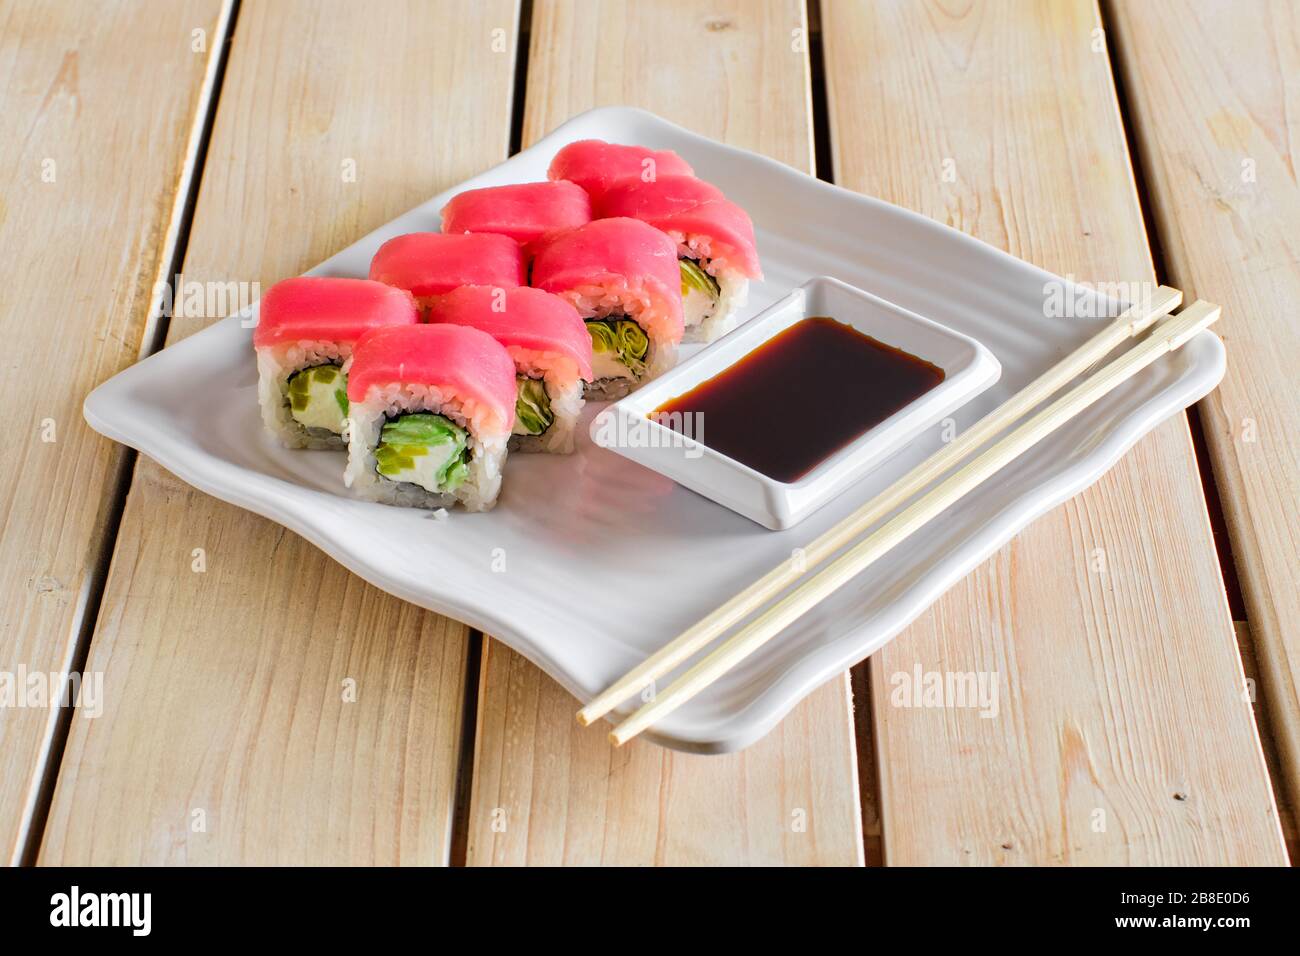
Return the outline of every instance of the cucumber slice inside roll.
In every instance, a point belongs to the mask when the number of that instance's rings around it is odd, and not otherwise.
[[[376,471],[390,480],[414,483],[433,493],[455,490],[467,478],[469,454],[465,430],[444,416],[430,413],[411,413],[399,417],[385,424],[381,430],[380,441],[375,449]]]
[[[348,412],[348,401],[346,395],[347,379],[338,366],[327,364],[300,370],[288,378],[287,385],[287,397],[292,417],[305,427],[324,429],[340,435]]]
[[[681,276],[681,292],[684,298],[693,290],[703,293],[708,296],[716,303],[721,297],[720,286],[716,279],[702,268],[695,259],[682,258],[678,260]]]
[[[534,436],[543,434],[554,422],[554,414],[551,408],[549,395],[546,389],[544,381],[521,376],[517,380],[516,422],[513,430],[514,434]]]
[[[649,342],[646,333],[634,320],[624,318],[588,319],[585,324],[592,339],[594,353],[611,355],[631,372],[632,376],[638,379],[645,373]]]

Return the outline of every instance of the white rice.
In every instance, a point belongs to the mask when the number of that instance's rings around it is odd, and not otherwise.
[[[394,383],[384,387],[372,386],[363,402],[351,403],[345,432],[348,439],[348,462],[344,477],[345,484],[365,499],[400,506],[436,509],[460,504],[468,511],[487,511],[495,505],[500,489],[509,433],[498,415],[491,409],[444,389],[433,386]],[[407,412],[428,412],[443,415],[467,430],[470,455],[467,478],[451,492],[433,493],[414,483],[394,481],[377,473],[374,450],[379,442],[382,427],[390,418]]]
[[[748,299],[749,279],[739,270],[727,267],[726,263],[711,257],[711,239],[706,235],[688,234],[673,230],[667,234],[677,243],[679,257],[694,259],[698,265],[718,282],[720,291],[719,301],[713,309],[697,316],[695,323],[687,322],[684,337],[685,342],[711,342],[735,328],[737,311],[745,305]]]
[[[288,379],[302,369],[328,364],[343,365],[345,373],[352,351],[353,343],[304,340],[257,349],[258,383],[258,397],[265,426],[288,448],[340,450],[347,446],[344,438],[323,428],[308,428],[293,418],[288,396]]]
[[[517,375],[543,380],[554,416],[553,424],[540,435],[512,435],[509,444],[510,450],[523,453],[536,452],[563,454],[572,453],[575,447],[574,436],[578,418],[584,405],[583,385],[576,362],[572,358],[555,352],[532,350],[510,345],[507,350],[516,365]]]
[[[689,343],[709,343],[732,331],[736,325],[736,312],[748,301],[749,279],[740,273],[732,271],[714,272],[714,264],[708,261],[700,261],[699,265],[718,281],[720,292],[718,302],[693,318],[687,311],[683,341]]]

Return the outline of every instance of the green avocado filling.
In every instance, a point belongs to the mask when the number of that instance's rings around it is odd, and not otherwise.
[[[701,292],[709,296],[714,302],[718,301],[721,295],[720,287],[716,279],[699,266],[696,260],[681,257],[678,262],[681,275],[681,292],[684,297],[693,290]]]
[[[327,364],[299,370],[287,379],[287,396],[292,417],[305,427],[325,429],[339,435],[342,431],[344,420],[348,413],[348,401],[346,395],[347,379],[338,366]]]
[[[520,376],[517,380],[516,423],[514,430],[516,434],[535,436],[544,433],[554,422],[554,416],[544,381]]]
[[[613,353],[639,380],[645,372],[649,342],[645,332],[633,319],[613,318],[586,320],[586,327],[591,337],[594,352]]]
[[[431,492],[452,491],[467,478],[469,455],[465,430],[443,416],[429,413],[404,414],[385,424],[381,430],[380,441],[375,450],[376,469],[379,474],[396,481],[417,483]]]

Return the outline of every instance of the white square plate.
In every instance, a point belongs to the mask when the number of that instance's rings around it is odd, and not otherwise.
[[[659,472],[770,529],[784,530],[794,526],[864,476],[866,471],[995,383],[1001,370],[993,355],[976,341],[833,278],[816,276],[733,332],[612,406],[616,426],[609,430],[597,424],[590,434],[600,445]],[[810,316],[829,316],[885,344],[923,359],[944,370],[942,381],[828,457],[797,480],[786,482],[770,477],[710,448],[706,422],[684,422],[686,435],[650,419],[656,409],[724,371],[781,332]],[[788,398],[807,401],[810,415],[818,415],[818,397],[813,394]]]
[[[259,420],[250,329],[231,316],[126,370],[96,389],[85,401],[85,417],[97,431],[137,449],[206,493],[266,516],[312,541],[359,576],[404,599],[466,622],[524,654],[581,699],[588,698],[712,608],[808,542],[940,446],[939,428],[931,430],[796,528],[774,533],[585,439],[574,456],[512,456],[499,506],[491,513],[431,520],[422,513],[350,499],[341,484],[342,453],[283,450],[265,433]],[[588,137],[676,150],[751,213],[767,280],[752,287],[747,318],[816,274],[832,275],[981,341],[1003,366],[1001,380],[955,415],[959,429],[989,411],[1098,329],[1103,320],[1051,316],[1044,304],[1049,290],[1075,291],[1063,280],[916,213],[837,188],[759,155],[724,146],[636,109],[602,108],[577,116],[522,153],[392,221],[312,270],[321,275],[365,275],[374,250],[394,234],[438,228],[440,206],[461,189],[543,179],[550,157],[567,142]],[[759,738],[811,690],[884,644],[937,597],[1033,519],[1091,484],[1147,431],[1211,391],[1224,373],[1224,348],[1215,336],[1202,335],[1099,402],[873,567],[647,735],[661,744],[704,753],[739,749]]]

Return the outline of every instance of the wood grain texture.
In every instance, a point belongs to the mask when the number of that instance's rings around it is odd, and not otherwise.
[[[123,476],[124,450],[90,431],[81,415],[81,402],[92,388],[136,359],[148,317],[153,283],[174,254],[174,229],[193,151],[195,127],[207,108],[205,82],[223,7],[219,0],[194,0],[173,4],[110,2],[98,6],[93,16],[72,3],[0,3],[0,250],[6,279],[0,285],[0,332],[6,344],[0,399],[14,413],[12,445],[0,465],[0,670],[23,686],[22,673],[68,672],[88,601],[107,555],[109,521]],[[0,860],[16,863],[25,841],[59,713],[54,707],[0,707]],[[193,49],[193,30],[205,30],[203,50]]]
[[[469,864],[856,864],[863,858],[847,675],[833,680],[809,697],[770,736],[739,754],[710,758],[674,753],[640,741],[614,751],[601,727],[579,728],[573,720],[578,702],[528,662],[498,642],[487,641],[481,681],[467,856]],[[534,9],[524,128],[526,144],[581,110],[608,104],[638,105],[713,137],[763,152],[799,168],[812,168],[806,45],[792,43],[805,26],[803,8],[797,2],[743,3],[554,2],[540,0]]]
[[[1300,399],[1296,388],[1300,343],[1297,303],[1300,299],[1300,188],[1296,167],[1300,154],[1300,11],[1293,2],[1159,2],[1115,5],[1112,25],[1169,282],[1224,305],[1219,331],[1230,353],[1223,385],[1199,407],[1260,670],[1259,703],[1270,716],[1280,760],[1280,782],[1294,807],[1300,799],[1300,450]]]
[[[1176,864],[1285,863],[1279,824],[1248,703],[1185,419],[1180,416],[1151,433],[1093,488],[1039,521],[935,604],[906,633],[869,661],[880,769],[884,853],[890,864]],[[1104,46],[1093,51],[1100,20],[1093,3],[823,3],[822,7],[835,174],[842,184],[933,216],[1051,270],[1091,281],[1152,281],[1153,273]],[[923,672],[998,674],[999,716],[986,720],[975,709],[893,707],[894,675]]]
[[[141,460],[132,485],[88,666],[105,674],[105,716],[73,725],[41,856],[42,863],[144,863],[337,864],[446,862],[460,737],[468,634],[464,627],[405,604],[361,582],[291,532],[188,488],[152,463]],[[188,279],[271,282],[299,272],[448,185],[506,156],[517,10],[514,3],[381,3],[245,0],[240,12],[185,263]],[[173,321],[172,342],[212,319]],[[195,548],[203,548],[206,571],[192,571]],[[508,48],[493,52],[494,29]]]

